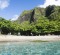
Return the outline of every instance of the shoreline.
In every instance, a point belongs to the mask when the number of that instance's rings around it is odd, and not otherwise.
[[[21,42],[30,41],[37,41],[35,40],[40,41],[60,41],[60,36],[20,36],[8,35],[0,35],[0,42],[19,42],[23,41]]]

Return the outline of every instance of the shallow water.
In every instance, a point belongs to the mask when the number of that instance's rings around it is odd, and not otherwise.
[[[0,43],[0,55],[60,55],[60,42],[12,42],[14,43],[10,42],[5,43],[7,42],[3,43]]]

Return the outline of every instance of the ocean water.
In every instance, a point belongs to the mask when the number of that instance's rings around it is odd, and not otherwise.
[[[60,55],[60,41],[58,42],[7,42],[3,43],[5,42],[1,43],[0,44],[0,55]]]

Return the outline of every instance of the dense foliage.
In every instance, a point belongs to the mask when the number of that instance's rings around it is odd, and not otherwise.
[[[25,36],[30,35],[28,36],[32,35],[36,35],[34,36],[39,35],[49,35],[47,34],[56,35],[60,35],[60,7],[58,6],[56,6],[52,5],[54,6],[49,6],[46,8],[45,9],[41,8],[41,9],[39,8],[35,8],[34,10],[34,14],[32,13],[33,14],[33,18],[36,20],[32,22],[32,23],[28,21],[30,20],[25,20],[24,22],[20,23],[17,21],[13,21],[3,19],[5,18],[0,17],[0,30],[1,34],[7,34],[18,35],[20,32],[20,35],[27,35]],[[27,13],[27,11],[23,13],[24,14],[20,16],[24,16],[24,15],[29,13],[29,10]],[[27,16],[30,17],[30,16],[31,15]],[[30,12],[31,12],[31,11],[30,10]],[[31,16],[31,18],[32,18],[32,17]]]

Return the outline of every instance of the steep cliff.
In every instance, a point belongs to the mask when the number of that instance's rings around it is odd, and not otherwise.
[[[31,22],[35,22],[39,15],[40,18],[40,16],[44,16],[45,14],[45,12],[43,8],[34,8],[34,9],[27,11],[25,11],[19,16],[17,21],[20,23],[24,22],[25,21],[29,21],[31,24]]]

